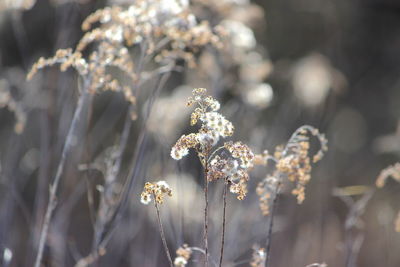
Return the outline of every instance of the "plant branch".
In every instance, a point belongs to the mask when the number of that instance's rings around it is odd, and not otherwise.
[[[157,215],[157,219],[159,227],[159,229],[161,237],[165,252],[167,255],[168,260],[170,265],[170,267],[172,267],[174,266],[172,260],[167,244],[163,228],[160,216],[160,210],[158,205],[156,201],[156,197],[154,195],[154,204],[156,209]]]
[[[227,195],[227,189],[228,185],[226,181],[224,181],[223,200],[223,208],[222,227],[222,234],[221,241],[220,256],[219,267],[222,267],[222,263],[224,250],[225,236],[226,218],[226,209],[227,203],[226,199]]]
[[[204,163],[204,178],[205,182],[204,195],[205,200],[204,217],[204,235],[203,240],[204,238],[205,256],[205,267],[208,267],[209,265],[208,243],[208,210],[209,206],[208,195],[208,184],[209,186],[208,177],[208,160],[209,159],[205,158]],[[207,151],[206,156],[208,153]]]

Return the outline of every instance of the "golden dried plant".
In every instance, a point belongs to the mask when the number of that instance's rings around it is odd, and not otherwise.
[[[252,168],[254,155],[248,146],[240,142],[226,142],[221,146],[215,148],[221,138],[225,138],[233,135],[234,131],[234,125],[218,112],[220,106],[219,102],[212,97],[208,96],[205,88],[198,88],[193,90],[193,96],[188,99],[188,106],[197,104],[197,106],[191,115],[190,125],[196,125],[200,120],[201,126],[197,133],[192,133],[181,136],[171,150],[171,157],[176,160],[180,160],[189,153],[189,149],[194,149],[207,173],[207,182],[223,179],[230,184],[230,191],[236,195],[239,200],[243,200],[247,192],[246,184],[249,178],[248,170]],[[220,154],[223,150],[230,153]]]
[[[169,186],[165,181],[159,181],[154,183],[148,182],[145,184],[143,192],[141,194],[141,203],[146,205],[150,203],[153,197],[156,203],[161,204],[164,202],[164,197],[167,196],[172,196],[172,191]]]
[[[281,146],[277,146],[273,155],[270,155],[267,150],[262,154],[256,155],[254,163],[257,165],[267,165],[268,161],[270,160],[274,162],[276,168],[272,175],[270,174],[258,184],[256,191],[260,199],[260,205],[263,215],[268,215],[270,211],[270,203],[276,193],[283,182],[284,178],[295,184],[295,188],[292,190],[292,194],[296,196],[298,204],[301,204],[305,198],[305,186],[307,185],[311,178],[312,163],[315,163],[322,159],[323,155],[327,150],[327,140],[324,135],[319,132],[319,130],[311,126],[305,125],[296,130],[292,135],[285,147]],[[316,154],[312,156],[310,154],[310,136],[316,137],[320,145],[320,148]]]
[[[184,244],[176,250],[176,254],[177,256],[174,260],[174,266],[177,267],[185,267],[190,259],[192,254],[192,248],[191,248],[186,244]]]
[[[187,2],[178,0],[169,1],[163,0],[140,0],[126,8],[115,6],[98,10],[86,18],[82,25],[82,29],[86,32],[77,45],[75,49],[68,48],[58,50],[54,57],[46,59],[41,57],[33,66],[26,78],[31,79],[39,69],[60,63],[60,70],[65,71],[69,68],[74,68],[84,80],[88,91],[93,94],[105,90],[121,92],[130,103],[135,104],[139,87],[150,80],[157,74],[170,72],[174,70],[176,60],[183,59],[189,67],[196,67],[195,54],[206,46],[222,47],[221,37],[223,33],[220,27],[210,27],[207,21],[198,21],[191,11]],[[129,48],[137,51],[137,47],[140,51],[137,62],[132,59]],[[112,70],[119,70],[119,76]],[[155,62],[159,67],[155,66]]]

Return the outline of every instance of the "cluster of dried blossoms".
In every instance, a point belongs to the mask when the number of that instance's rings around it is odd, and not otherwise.
[[[48,66],[60,64],[60,70],[64,71],[69,68],[74,68],[78,73],[89,84],[85,85],[91,93],[107,90],[122,92],[127,100],[134,105],[136,100],[135,93],[138,86],[148,81],[157,73],[172,71],[176,60],[183,59],[191,68],[196,65],[194,54],[199,52],[202,47],[209,45],[216,47],[221,47],[221,31],[220,27],[211,28],[207,21],[199,22],[189,8],[188,1],[180,0],[138,0],[132,5],[126,8],[114,6],[98,10],[87,18],[82,25],[82,29],[87,32],[77,45],[75,50],[69,49],[61,49],[57,51],[55,56],[49,59],[41,58],[33,66],[28,75],[29,80],[38,70]],[[139,47],[140,53],[138,62],[134,63],[127,48]],[[161,66],[158,70],[153,64],[150,69],[146,71],[146,64],[155,61]],[[118,76],[112,70],[118,70]],[[93,47],[90,53],[86,51]],[[92,27],[98,23],[99,27]]]
[[[193,89],[193,97],[189,97],[188,106],[198,104],[191,116],[191,125],[195,125],[200,120],[201,126],[198,132],[181,136],[171,150],[171,157],[176,160],[179,160],[186,156],[191,148],[195,150],[202,164],[205,168],[207,172],[207,180],[212,181],[222,179],[230,183],[230,191],[238,195],[237,198],[241,200],[245,197],[247,191],[246,186],[249,177],[247,172],[253,165],[254,155],[248,146],[240,142],[227,142],[218,148],[214,149],[221,137],[225,138],[233,135],[234,128],[231,122],[218,112],[220,106],[219,102],[207,94],[206,89],[202,88]]]
[[[145,184],[143,192],[141,194],[141,203],[146,205],[150,203],[151,202],[153,197],[154,197],[154,201],[158,204],[162,204],[165,196],[172,196],[172,191],[169,186],[165,181],[159,181],[154,183],[148,182]]]
[[[261,248],[257,246],[254,246],[253,249],[252,258],[250,264],[251,267],[264,267],[265,262],[267,255],[267,254],[264,248]]]
[[[393,165],[386,168],[381,171],[376,181],[376,185],[378,188],[382,188],[385,184],[388,178],[392,177],[392,178],[398,182],[400,182],[400,163],[397,163]],[[395,220],[395,230],[400,233],[400,210]]]
[[[177,267],[184,267],[187,265],[190,258],[192,254],[192,249],[186,244],[183,245],[176,250],[176,254],[177,256],[174,261],[174,266]]]
[[[265,151],[263,155],[257,155],[254,164],[266,165],[268,160],[272,160],[275,164],[276,169],[272,175],[268,175],[265,179],[258,184],[256,191],[260,198],[260,206],[263,214],[268,216],[271,198],[277,190],[285,177],[296,185],[292,192],[297,198],[297,202],[300,204],[305,200],[305,187],[310,180],[311,176],[312,164],[320,161],[327,150],[327,140],[324,135],[319,132],[319,130],[311,126],[305,126],[301,127],[295,131],[285,147],[279,146],[276,149],[274,155],[270,155]],[[320,144],[320,148],[316,154],[312,157],[310,155],[310,139],[309,135],[316,137]]]

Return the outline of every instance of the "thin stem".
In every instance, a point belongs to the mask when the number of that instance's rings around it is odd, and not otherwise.
[[[85,87],[82,93],[79,98],[78,102],[66,139],[62,152],[61,157],[53,183],[50,187],[49,200],[46,212],[44,219],[43,226],[40,235],[37,254],[34,267],[40,267],[42,259],[44,248],[46,241],[50,223],[52,215],[56,205],[57,199],[56,193],[60,182],[66,160],[66,158],[74,144],[74,140],[76,136],[78,125],[83,113],[84,108],[90,100],[91,96]]]
[[[271,212],[270,217],[269,226],[266,244],[266,252],[265,267],[268,267],[269,263],[272,239],[273,221],[277,204],[280,193],[280,181],[277,185],[274,196]]]
[[[228,185],[225,180],[224,182],[223,201],[223,208],[222,227],[222,234],[221,241],[220,256],[219,267],[222,267],[222,263],[224,250],[225,236],[226,218],[226,209],[227,203],[226,199],[227,195],[227,189]]]
[[[208,161],[207,157],[204,161],[204,173],[205,185],[204,194],[205,200],[204,219],[204,237],[205,257],[205,267],[208,267],[209,265],[208,245],[208,210],[209,206],[208,195],[208,184],[209,186],[208,177]]]
[[[154,195],[154,203],[157,213],[157,217],[159,228],[160,233],[164,248],[165,252],[167,255],[168,260],[170,265],[170,267],[173,267],[173,263],[172,260],[167,244],[163,228],[160,216],[160,211]]]

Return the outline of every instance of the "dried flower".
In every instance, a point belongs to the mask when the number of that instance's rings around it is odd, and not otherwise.
[[[171,158],[178,160],[187,155],[189,148],[196,148],[196,146],[208,147],[216,144],[221,136],[226,137],[232,135],[234,128],[232,124],[216,111],[219,110],[220,106],[219,102],[210,96],[206,96],[206,88],[197,88],[193,90],[193,96],[189,98],[187,105],[190,106],[196,103],[199,106],[191,113],[191,125],[195,125],[199,120],[202,122],[201,127],[198,133],[192,133],[188,135],[184,135],[176,142],[171,151]]]
[[[178,248],[176,252],[177,256],[174,261],[174,266],[179,267],[185,267],[187,264],[192,254],[192,249],[186,244],[184,244],[184,245]]]
[[[27,77],[30,80],[38,70],[48,66],[60,64],[60,70],[64,71],[70,68],[74,68],[85,82],[85,87],[92,93],[97,93],[106,90],[122,93],[131,104],[136,104],[136,94],[138,86],[151,79],[155,73],[173,71],[176,60],[183,59],[191,68],[196,65],[194,53],[198,53],[203,46],[210,45],[220,48],[221,42],[215,31],[206,21],[198,22],[189,9],[188,0],[139,0],[127,8],[114,6],[98,10],[86,18],[82,25],[82,29],[86,32],[79,42],[74,50],[70,48],[58,50],[55,56],[48,59],[41,58],[33,66]],[[133,61],[129,53],[128,48],[139,44],[143,55],[137,65]],[[143,62],[150,62],[150,58],[162,67],[148,71],[144,71]],[[96,43],[94,51],[87,53],[88,46]],[[118,70],[121,75],[117,76],[115,72],[110,70]],[[213,109],[218,109],[215,103],[211,103]],[[132,114],[132,119],[136,118],[136,114]],[[128,77],[130,81],[120,78]]]
[[[246,184],[249,178],[248,171],[253,165],[254,155],[248,146],[240,142],[228,142],[212,151],[212,149],[218,142],[221,137],[224,138],[233,135],[234,129],[233,124],[217,111],[221,108],[219,102],[210,96],[208,96],[205,88],[197,88],[193,90],[193,96],[189,98],[187,106],[198,104],[191,115],[191,125],[196,124],[199,120],[201,123],[201,127],[197,133],[193,133],[181,136],[171,150],[171,158],[178,160],[187,155],[190,148],[194,148],[203,164],[207,164],[207,180],[212,181],[222,179],[230,183],[230,192],[238,195],[237,198],[241,200],[245,197],[247,190]],[[224,150],[230,153],[217,154],[217,152]]]
[[[171,150],[171,157],[176,160],[182,159],[182,158],[188,154],[189,150],[189,148],[193,148],[197,145],[199,144],[198,135],[199,134],[190,133],[192,134],[186,135],[182,135],[178,140],[175,145]]]
[[[265,249],[258,246],[253,246],[253,250],[252,257],[250,264],[251,267],[264,267],[264,265],[267,255]]]
[[[262,155],[256,155],[256,159],[252,164],[257,164],[266,165],[269,158],[275,162],[276,170],[272,176],[268,175],[265,179],[258,184],[257,189],[257,193],[260,198],[260,205],[263,215],[269,215],[269,206],[273,192],[277,192],[277,186],[282,183],[281,179],[286,178],[295,184],[295,187],[291,193],[297,197],[297,202],[300,204],[305,200],[305,187],[311,178],[311,164],[319,161],[327,150],[327,141],[324,135],[319,133],[318,129],[308,125],[298,128],[293,134],[285,147],[277,146],[273,157],[266,152]],[[310,142],[308,134],[317,138],[320,144],[320,148],[316,154],[312,158],[309,154],[310,146]]]
[[[254,155],[253,153],[248,146],[239,141],[239,142],[232,143],[234,142],[227,142],[223,145],[227,148],[234,158],[238,158],[241,162],[240,166],[245,169],[249,168],[253,166]]]
[[[152,200],[153,196],[156,202],[156,203],[161,204],[163,203],[165,195],[170,196],[172,196],[172,191],[169,186],[165,181],[159,181],[155,183],[148,182],[145,184],[143,192],[141,194],[141,203],[146,205],[150,203]]]

